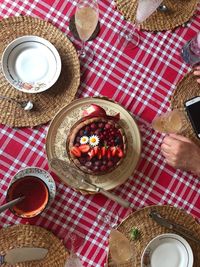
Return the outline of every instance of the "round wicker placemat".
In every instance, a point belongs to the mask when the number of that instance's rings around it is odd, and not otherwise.
[[[64,246],[61,240],[60,240],[50,232],[41,227],[37,226],[29,225],[24,225],[20,224],[1,229],[0,232],[0,254],[4,256],[9,249],[25,247],[36,247],[48,249],[48,252],[45,258],[39,261],[26,262],[22,263],[19,263],[15,266],[22,267],[50,267],[48,266],[55,267],[63,267],[65,263],[66,259],[69,255]],[[4,264],[1,266],[11,266],[8,264]]]
[[[200,96],[200,85],[196,80],[197,78],[192,74],[194,73],[190,72],[179,82],[170,100],[171,104],[171,109],[177,109],[184,110],[184,102],[196,96]],[[182,130],[181,134],[193,140],[196,144],[200,145],[200,141],[196,136],[196,135],[188,118],[186,114],[186,119],[183,131]]]
[[[176,27],[181,25],[186,22],[191,18],[195,11],[197,7],[199,0],[165,0],[161,3],[168,7],[169,11],[165,13],[158,11],[154,12],[148,19],[141,24],[141,29],[152,31],[157,31],[170,30],[176,28]],[[135,24],[135,19],[137,4],[138,0],[115,0],[117,9],[122,13],[125,18],[126,19],[131,21]]]
[[[0,95],[11,97],[20,100],[31,100],[34,104],[34,109],[30,111],[25,111],[17,104],[4,99],[0,99],[0,106],[1,110],[0,117],[0,123],[9,125],[15,127],[34,126],[48,122],[61,108],[72,101],[76,93],[80,80],[80,66],[76,51],[75,51],[74,47],[67,37],[58,29],[49,23],[37,18],[18,16],[20,17],[11,17],[0,21],[0,34],[2,37],[0,40],[0,56],[1,56],[6,46],[16,38],[25,35],[34,35],[42,37],[52,43],[58,51],[60,55],[62,63],[62,69],[61,74],[57,82],[48,90],[44,92],[35,94],[29,94],[21,92],[12,87],[6,80],[1,71],[0,74]]]
[[[130,232],[133,227],[138,228],[140,235],[138,240],[134,241],[135,247],[134,267],[141,267],[141,257],[144,250],[147,245],[152,239],[158,235],[165,233],[173,233],[173,231],[159,225],[149,217],[150,210],[155,210],[160,213],[163,217],[179,224],[185,227],[191,234],[191,236],[198,238],[200,235],[200,225],[192,216],[188,214],[183,210],[171,206],[165,205],[167,206],[152,206],[141,209],[133,213],[126,218],[117,228],[120,232],[124,233],[126,237],[130,240]],[[187,240],[191,247],[193,252],[194,258],[194,263],[193,267],[198,267],[200,260],[200,254],[199,245],[193,241],[187,239]],[[120,266],[125,267],[129,267],[133,266],[129,263],[120,265]],[[111,261],[110,255],[108,255],[108,266],[112,266],[109,264]]]

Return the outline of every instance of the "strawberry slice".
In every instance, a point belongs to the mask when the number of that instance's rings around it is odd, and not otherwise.
[[[81,152],[78,147],[73,146],[70,151],[70,153],[77,157],[80,157],[81,156]]]
[[[101,153],[102,157],[106,155],[106,147],[104,146],[102,147],[101,148]]]
[[[118,157],[122,158],[124,155],[124,154],[121,148],[119,147],[117,147],[117,153]]]
[[[90,150],[90,146],[86,144],[82,144],[84,145],[81,145],[78,147],[79,149],[82,153],[86,153]]]
[[[116,155],[117,151],[117,150],[116,146],[114,146],[110,148],[112,157],[114,157]]]
[[[99,150],[98,153],[98,159],[101,159],[102,157],[101,150]]]
[[[98,155],[99,149],[99,148],[100,147],[96,146],[92,149],[94,149],[94,154],[97,155]]]
[[[88,154],[91,160],[95,155],[94,148],[92,148],[88,153]]]
[[[110,159],[111,157],[111,151],[109,147],[107,150],[107,158]]]

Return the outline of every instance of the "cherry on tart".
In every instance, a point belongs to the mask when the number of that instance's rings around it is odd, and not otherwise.
[[[86,173],[97,175],[105,174],[113,170],[120,165],[125,156],[126,152],[126,138],[123,130],[118,122],[119,116],[117,113],[117,117],[107,116],[103,114],[98,117],[95,111],[94,117],[90,114],[76,122],[77,123],[73,126],[67,139],[67,150],[69,157],[79,169]]]

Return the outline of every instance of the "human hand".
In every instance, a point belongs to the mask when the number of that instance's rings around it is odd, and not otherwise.
[[[200,147],[199,147],[189,139],[183,136],[175,134],[170,134],[163,139],[163,142],[161,146],[161,151],[165,158],[167,163],[172,167],[188,171],[191,171],[192,173],[200,176]]]
[[[199,76],[199,78],[197,78],[197,82],[200,83],[200,66],[199,66],[195,68],[194,72],[193,72],[195,76]]]

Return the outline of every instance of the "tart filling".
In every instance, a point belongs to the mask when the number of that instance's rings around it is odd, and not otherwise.
[[[126,138],[123,130],[120,126],[118,122],[110,117],[108,118],[104,117],[100,117],[84,118],[80,120],[73,126],[67,139],[67,150],[70,158],[79,169],[86,173],[98,175],[105,174],[115,169],[122,161],[125,156],[126,152]]]

